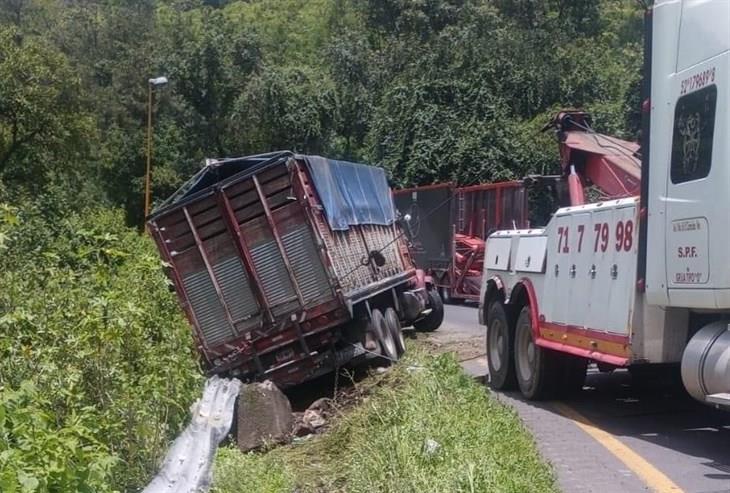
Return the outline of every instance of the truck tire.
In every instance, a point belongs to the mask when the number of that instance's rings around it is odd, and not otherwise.
[[[464,301],[464,298],[454,297],[452,294],[453,292],[451,288],[445,287],[441,287],[439,290],[440,295],[444,304],[449,305],[462,305]]]
[[[405,351],[405,343],[399,318],[395,310],[391,307],[386,309],[384,316],[386,325],[390,331],[395,344],[398,357],[400,357]]]
[[[372,312],[372,322],[375,332],[378,336],[378,340],[384,357],[389,361],[393,362],[397,361],[398,357],[396,345],[391,332],[388,327],[385,318],[380,310],[374,309]]]
[[[444,287],[440,287],[439,289],[438,287],[439,294],[444,304],[450,304],[451,302],[450,292],[449,288]]]
[[[413,324],[416,330],[422,332],[433,332],[440,326],[443,321],[444,315],[444,305],[436,289],[427,290],[429,305],[431,311],[427,316]]]
[[[509,322],[504,306],[499,300],[490,304],[487,310],[487,327],[486,346],[489,374],[489,386],[495,390],[511,390],[517,388],[514,360],[514,329]]]
[[[532,329],[530,308],[528,304],[522,309],[517,320],[515,331],[514,358],[517,381],[521,392],[527,400],[542,400],[554,398],[561,375],[560,354],[538,346],[534,340]]]

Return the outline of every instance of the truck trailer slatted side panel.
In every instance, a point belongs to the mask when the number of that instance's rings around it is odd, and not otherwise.
[[[221,161],[210,164],[149,219],[149,228],[168,267],[182,305],[190,321],[207,370],[211,373],[228,373],[245,378],[270,378],[282,386],[298,384],[332,367],[348,354],[362,352],[367,342],[364,330],[354,331],[357,339],[343,344],[342,330],[349,325],[365,327],[357,318],[370,313],[359,309],[357,304],[391,290],[383,299],[397,307],[397,296],[409,296],[411,322],[416,321],[428,303],[424,285],[419,287],[392,212],[393,208],[382,170],[347,163],[283,154]],[[360,202],[347,205],[331,204],[337,182],[326,183],[323,190],[330,195],[324,201],[313,179],[311,166],[320,166],[337,179],[336,173],[361,173],[365,185]],[[346,219],[356,224],[333,224],[324,205],[349,208]],[[367,196],[368,192],[386,196],[388,203],[378,204]],[[364,214],[358,207],[375,207]],[[385,191],[376,188],[385,183]]]
[[[185,223],[180,220],[180,213],[172,213],[155,221],[161,240],[171,246],[171,262],[181,277],[204,345],[213,349],[232,338],[249,334],[251,329],[262,325],[264,309],[269,319],[278,320],[299,309],[334,299],[334,290],[321,288],[327,285],[327,275],[319,256],[310,254],[317,251],[310,227],[299,203],[291,200],[292,190],[287,167],[283,164],[263,173],[260,180],[254,175],[221,190],[192,205],[180,208]],[[248,269],[255,277],[247,273],[233,239],[238,238],[239,248],[246,251],[249,262]],[[229,211],[234,220],[229,228],[224,219]],[[256,288],[260,291],[258,301],[254,293]],[[180,251],[174,249],[181,246],[186,249]]]
[[[357,228],[350,228],[344,231],[331,229],[321,211],[321,202],[318,198],[317,193],[308,175],[301,165],[297,165],[297,172],[303,190],[310,199],[313,212],[313,221],[324,243],[324,248],[328,253],[335,274],[344,293],[349,293],[377,282],[402,273],[406,268],[399,251],[400,242],[395,239],[401,232],[394,226],[372,225],[364,225]],[[374,250],[380,251],[385,260],[384,264],[378,267],[371,265],[366,268],[356,268],[368,259],[368,254]]]

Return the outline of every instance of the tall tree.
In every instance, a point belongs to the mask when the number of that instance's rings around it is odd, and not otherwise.
[[[37,191],[49,179],[49,173],[61,174],[84,168],[91,155],[90,145],[94,138],[91,116],[83,111],[80,99],[80,82],[64,55],[60,53],[47,43],[34,37],[27,37],[19,41],[20,33],[17,28],[0,28],[0,179]]]

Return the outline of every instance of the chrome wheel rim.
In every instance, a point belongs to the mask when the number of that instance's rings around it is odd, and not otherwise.
[[[522,380],[526,382],[532,381],[535,371],[537,359],[537,348],[534,343],[530,329],[530,327],[524,326],[519,328],[519,333],[517,343],[517,364],[519,373]]]
[[[397,357],[397,352],[395,346],[395,342],[391,333],[387,325],[385,318],[384,317],[380,319],[378,330],[380,338],[380,342],[382,346],[384,354],[390,358],[393,358]]]
[[[489,360],[495,370],[501,370],[504,361],[506,360],[507,342],[505,334],[505,327],[501,320],[493,320],[489,332]]]

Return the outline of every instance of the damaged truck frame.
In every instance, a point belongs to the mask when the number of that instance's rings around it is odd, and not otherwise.
[[[443,306],[428,277],[415,268],[403,240],[384,171],[380,168],[283,152],[255,156],[207,161],[206,166],[148,218],[148,229],[155,240],[181,304],[193,328],[195,339],[206,373],[233,376],[245,380],[271,380],[282,388],[296,385],[346,365],[354,365],[372,358],[398,359],[405,349],[400,325],[412,325],[421,330],[435,330],[443,319]]]

